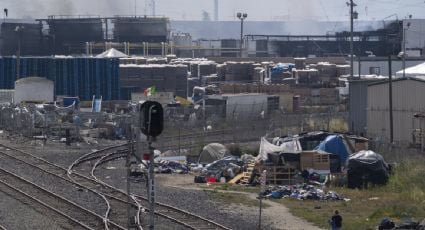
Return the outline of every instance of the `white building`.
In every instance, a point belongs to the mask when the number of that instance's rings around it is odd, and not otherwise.
[[[22,102],[54,102],[54,82],[45,78],[39,77],[28,77],[26,78],[22,78],[16,81],[15,84],[14,103],[18,104]]]

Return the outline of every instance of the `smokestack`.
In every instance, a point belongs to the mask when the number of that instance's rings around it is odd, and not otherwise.
[[[218,10],[219,12],[218,7],[218,0],[214,0],[214,21],[218,21]]]

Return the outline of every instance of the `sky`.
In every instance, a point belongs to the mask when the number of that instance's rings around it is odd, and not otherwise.
[[[249,15],[247,20],[260,21],[292,21],[309,20],[332,21],[344,21],[349,19],[349,8],[345,2],[349,0],[219,0],[219,20],[227,21],[236,20],[235,14],[238,12],[245,12]],[[8,8],[9,12],[9,18],[45,18],[49,15],[98,15],[102,16],[125,15],[135,15],[135,10],[138,15],[151,14],[151,12],[146,6],[150,0],[0,0],[0,8]],[[385,18],[397,19],[402,19],[412,15],[413,18],[425,18],[425,0],[355,0],[356,5],[355,9],[359,14],[359,20],[374,20],[379,21]],[[173,20],[201,20],[203,15],[203,11],[207,12],[212,19],[214,14],[214,0],[156,0],[156,14],[169,17]]]

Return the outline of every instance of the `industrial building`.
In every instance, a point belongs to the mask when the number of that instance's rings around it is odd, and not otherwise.
[[[392,89],[393,135],[394,142],[409,144],[413,142],[414,138],[413,137],[416,131],[420,130],[419,134],[423,137],[424,131],[420,120],[415,118],[415,114],[419,114],[425,112],[425,80],[422,78],[412,78],[402,78],[392,81]],[[367,92],[367,135],[383,141],[388,143],[391,137],[390,113],[389,98],[389,81],[370,84],[368,87]]]
[[[34,76],[46,78],[54,82],[55,96],[77,96],[82,100],[91,100],[94,94],[97,97],[103,97],[104,100],[120,100],[119,61],[120,60],[112,58],[93,58],[53,57],[26,57],[20,59],[19,78],[31,77]],[[0,89],[14,89],[16,80],[18,79],[17,68],[17,58],[4,57],[0,59]]]
[[[223,21],[217,22],[171,21],[164,17],[152,17],[138,16],[126,17],[122,16],[110,17],[88,16],[80,17],[50,16],[46,19],[21,23],[22,29],[21,34],[28,34],[19,39],[18,33],[13,30],[18,26],[15,22],[4,22],[2,27],[0,53],[4,56],[16,54],[19,41],[21,42],[21,54],[26,55],[78,54],[98,54],[112,46],[124,51],[128,51],[132,54],[142,54],[161,55],[165,49],[182,57],[208,57],[212,56],[239,57],[241,47],[239,21]],[[350,33],[345,22],[331,22],[247,22],[243,33],[242,56],[247,57],[275,57],[332,56],[347,56],[349,52]],[[356,56],[364,57],[372,53],[376,56],[398,55],[402,48],[406,44],[406,53],[418,56],[422,55],[423,41],[415,33],[422,33],[423,20],[419,19],[415,20],[410,19],[401,21],[367,22],[356,22],[354,37],[354,52]],[[403,32],[409,21],[411,26],[406,31],[404,39]]]
[[[142,43],[146,42],[151,43],[156,43],[167,42],[169,39],[169,22],[168,18],[162,17],[132,17],[122,16],[110,17],[88,16],[81,17],[77,16],[50,16],[46,19],[38,19],[35,21],[27,21],[23,22],[9,21],[3,22],[1,26],[0,47],[0,55],[5,56],[16,55],[20,43],[20,55],[42,55],[40,56],[59,54],[59,55],[82,54],[86,54],[87,47],[89,42],[94,53],[100,53],[104,51],[108,43],[122,43],[129,42],[133,43],[134,51],[141,53],[143,52]],[[161,47],[152,47],[150,53],[157,55],[161,53]]]

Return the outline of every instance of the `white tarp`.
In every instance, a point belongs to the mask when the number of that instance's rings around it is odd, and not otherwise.
[[[108,50],[107,50],[104,52],[96,56],[98,58],[120,58],[127,57],[129,56],[113,48],[112,48]]]
[[[411,67],[405,69],[405,76],[409,77],[424,76],[425,76],[425,62],[418,65]],[[396,77],[403,77],[403,70],[401,70],[396,73]]]
[[[293,140],[282,143],[280,146],[275,145],[271,143],[264,137],[262,137],[261,140],[260,146],[259,153],[256,159],[257,162],[262,161],[267,161],[268,159],[268,153],[279,152],[294,153],[298,153],[302,151],[301,145],[300,144],[298,140],[294,138]]]
[[[225,157],[230,155],[230,153],[228,149],[223,145],[218,143],[212,143],[205,146],[204,147],[199,157],[198,162],[198,163],[202,164],[206,164],[211,163],[217,160],[219,160]]]

